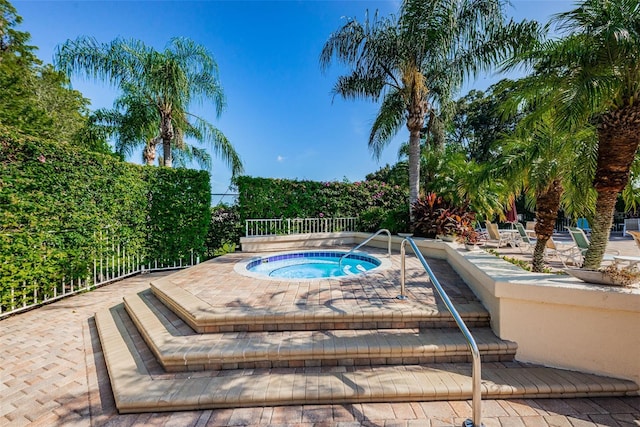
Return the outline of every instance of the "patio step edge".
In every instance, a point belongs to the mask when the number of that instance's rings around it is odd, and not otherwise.
[[[170,372],[249,368],[336,366],[468,362],[472,360],[465,338],[458,329],[400,329],[270,332],[244,334],[240,333],[225,333],[194,335],[180,336],[162,313],[162,309],[154,306],[151,292],[144,291],[124,298],[125,308],[145,341],[163,367]],[[478,328],[473,330],[483,361],[512,361],[518,347],[516,343],[499,339],[490,328]]]
[[[468,364],[400,367],[387,367],[342,369],[326,372],[318,370],[280,370],[273,372],[248,374],[241,371],[236,374],[210,377],[160,376],[149,373],[142,358],[137,352],[122,319],[126,314],[123,303],[110,309],[95,313],[96,325],[102,346],[116,405],[120,413],[128,413],[302,404],[423,401],[436,400],[468,400],[471,396],[471,381]],[[483,398],[509,398],[618,396],[637,395],[639,386],[630,381],[543,367],[503,367],[483,369]]]
[[[304,310],[279,311],[263,308],[231,307],[214,307],[182,288],[174,284],[166,277],[149,284],[155,296],[184,321],[196,332],[201,333],[290,330],[297,327],[297,330],[390,328],[417,327],[425,328],[434,327],[455,327],[455,321],[447,310],[439,311],[422,306],[382,307],[376,306],[366,310],[352,307],[342,306],[338,309],[334,307],[312,306]],[[479,302],[456,305],[461,317],[469,327],[489,326],[489,314]]]

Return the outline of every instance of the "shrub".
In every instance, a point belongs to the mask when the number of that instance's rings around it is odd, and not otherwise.
[[[438,235],[462,235],[466,237],[472,238],[473,225],[475,222],[475,213],[468,210],[468,206],[455,207],[434,193],[429,193],[423,198],[419,199],[413,204],[414,224],[414,233],[419,236],[434,238]]]
[[[394,186],[378,181],[367,181],[351,183],[303,181],[279,179],[257,178],[244,176],[236,179],[239,195],[238,201],[239,211],[241,221],[248,219],[271,218],[330,217],[356,217],[373,208],[379,208],[388,212],[400,206],[406,206],[408,198],[407,192],[398,186]],[[370,215],[375,216],[380,214],[374,214],[374,209]]]
[[[88,151],[66,144],[26,137],[11,129],[0,126],[0,260],[0,303],[6,305],[12,288],[32,297],[35,291],[41,296],[63,281],[72,278],[85,278],[92,273],[94,256],[108,256],[112,262],[129,262],[128,255],[139,254],[148,262],[150,257],[173,261],[190,256],[190,250],[194,248],[194,256],[202,256],[205,238],[209,223],[210,181],[208,172],[181,169],[151,168],[123,162],[111,156]],[[121,254],[113,248],[122,243],[127,252]]]
[[[236,246],[239,244],[240,238],[244,230],[239,215],[237,205],[229,206],[222,204],[211,208],[211,220],[206,240],[206,258],[211,258],[235,251]]]
[[[372,207],[361,213],[359,217],[359,226],[361,231],[368,232],[374,232],[381,228],[383,223],[387,219],[388,211],[381,207]]]

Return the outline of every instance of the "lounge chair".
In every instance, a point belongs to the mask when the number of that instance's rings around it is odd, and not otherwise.
[[[487,240],[483,242],[484,245],[491,244],[495,245],[499,248],[508,244],[512,242],[511,236],[508,236],[504,233],[500,233],[499,229],[497,224],[492,223],[489,221],[485,221],[488,236]]]
[[[536,237],[535,230],[536,221],[526,221],[525,228],[526,233],[530,236],[528,237]]]
[[[584,258],[584,256],[589,248],[590,242],[583,229],[576,227],[567,227],[572,238],[579,250],[579,257],[580,257],[578,265],[582,265]],[[619,255],[619,251],[606,251],[602,261],[615,262],[613,255]]]
[[[634,241],[640,250],[640,231],[637,231],[629,230],[625,232],[630,235],[634,240]]]
[[[589,234],[591,231],[591,229],[588,222],[586,218],[578,218],[576,226],[581,229],[586,233],[584,234]]]
[[[581,259],[580,254],[579,248],[575,245],[565,245],[555,242],[551,236],[547,241],[545,249],[545,258],[548,258],[550,256],[554,256],[559,259],[565,268],[568,268],[568,264],[578,265],[579,260]]]
[[[516,243],[522,253],[533,253],[535,246],[535,240],[529,237],[524,227],[521,223],[517,222],[515,225],[518,232],[518,239]]]

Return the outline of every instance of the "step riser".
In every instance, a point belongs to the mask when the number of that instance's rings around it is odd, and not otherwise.
[[[331,330],[388,329],[403,329],[418,328],[422,329],[441,328],[458,328],[450,313],[427,313],[421,316],[404,316],[400,319],[401,313],[379,312],[353,313],[343,314],[334,311],[329,313],[317,313],[309,312],[303,318],[298,314],[292,323],[292,315],[279,313],[252,313],[249,309],[236,316],[226,315],[215,321],[195,318],[192,314],[179,303],[159,289],[152,287],[153,295],[198,333],[257,332]],[[488,327],[490,323],[488,312],[483,312],[476,314],[461,313],[461,318],[469,328]]]
[[[440,320],[397,322],[382,321],[328,322],[282,323],[222,325],[201,327],[193,330],[199,333],[251,332],[266,332],[299,331],[340,330],[386,329],[411,329],[415,328],[424,329],[428,329],[457,328],[455,321],[446,319]],[[488,320],[477,320],[463,319],[469,328],[486,327],[490,326]],[[281,319],[285,321],[288,319]]]
[[[167,372],[191,372],[217,370],[258,369],[289,368],[341,367],[366,366],[403,366],[426,365],[436,363],[472,363],[471,355],[459,355],[457,356],[405,357],[346,358],[339,359],[287,360],[268,360],[252,362],[237,362],[213,363],[209,362],[199,363],[195,361],[185,366],[184,361],[174,364],[158,359]],[[506,355],[481,355],[482,362],[508,362],[513,361],[513,354]]]
[[[127,413],[303,404],[430,401],[441,400],[469,400],[471,396],[470,369],[468,365],[447,364],[443,365],[395,367],[347,367],[273,370],[229,372],[223,375],[188,376],[184,374],[175,377],[154,375],[145,369],[143,359],[150,357],[138,352],[132,343],[142,339],[133,324],[125,328],[127,315],[123,304],[109,311],[96,313],[96,325],[102,346],[116,405],[120,413]],[[529,368],[498,364],[492,368],[482,367],[482,397],[491,399],[616,396],[637,395],[638,387],[632,382],[548,368]]]
[[[156,306],[151,295],[125,297],[124,306],[129,316],[158,361],[166,371],[173,372],[215,370],[322,367],[345,366],[416,365],[435,363],[472,363],[472,358],[468,346],[457,329],[439,329],[420,332],[416,329],[377,329],[349,332],[331,331],[291,332],[211,334],[203,336],[175,336],[169,333],[160,319],[168,315],[168,310]],[[482,360],[486,362],[512,361],[517,349],[516,344],[497,339],[488,329],[477,329],[478,344]]]

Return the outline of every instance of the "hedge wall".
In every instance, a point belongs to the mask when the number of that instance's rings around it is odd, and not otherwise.
[[[93,268],[93,257],[110,251],[115,240],[124,244],[129,253],[137,253],[166,260],[183,256],[192,248],[201,256],[208,227],[210,198],[209,177],[208,172],[145,167],[122,162],[115,157],[82,150],[67,144],[42,141],[22,136],[7,128],[0,126],[0,269],[2,302],[6,301],[8,289],[26,282],[28,287],[37,286],[44,289],[68,277],[86,277]]]
[[[339,217],[376,216],[381,221],[388,217],[394,217],[398,222],[396,212],[404,213],[408,222],[408,193],[401,188],[377,181],[367,181],[351,183],[303,181],[280,179],[259,178],[244,176],[236,179],[239,195],[238,201],[241,221],[247,219],[270,218]],[[364,228],[375,228],[380,224],[373,224]],[[404,223],[397,226],[403,229]]]

